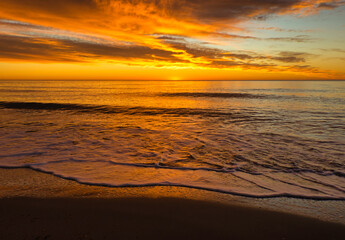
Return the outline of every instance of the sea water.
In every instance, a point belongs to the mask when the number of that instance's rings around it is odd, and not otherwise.
[[[345,200],[345,81],[16,81],[0,81],[0,167],[13,168],[29,168],[87,184],[118,187],[163,186],[179,186],[201,189],[257,198],[274,197],[285,197],[315,199]]]

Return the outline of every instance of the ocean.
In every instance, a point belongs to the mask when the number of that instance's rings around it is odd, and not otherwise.
[[[283,197],[322,200],[345,200],[345,81],[17,81],[0,81],[0,168],[28,168],[85,184],[116,187],[177,186],[207,190],[248,197],[263,198]]]

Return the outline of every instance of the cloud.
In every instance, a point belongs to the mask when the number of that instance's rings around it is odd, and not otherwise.
[[[218,49],[207,47],[197,44],[191,44],[187,42],[173,42],[166,44],[173,49],[178,49],[181,53],[158,49],[154,49],[144,46],[131,44],[127,45],[103,44],[95,42],[90,42],[61,39],[35,38],[19,36],[0,35],[0,49],[4,49],[0,52],[0,59],[10,61],[63,62],[90,62],[102,60],[120,62],[126,61],[128,65],[137,65],[166,66],[171,63],[173,66],[186,65],[203,68],[224,69],[224,68],[261,69],[280,71],[298,69],[299,71],[310,70],[296,65],[287,66],[281,69],[275,62],[276,61],[287,63],[298,63],[305,62],[305,57],[310,54],[295,52],[282,52],[277,56],[267,56],[254,53],[242,53],[230,52]]]
[[[68,40],[83,41],[90,42],[88,41],[103,43],[114,43],[115,39],[106,38],[105,36],[95,35],[89,35],[75,32],[67,31],[55,28],[32,24],[24,22],[4,19],[0,19],[0,34],[4,34],[8,35],[19,36],[33,37],[42,38],[67,39]],[[115,41],[118,43],[126,44],[125,42]]]
[[[0,0],[0,18],[9,19],[7,23],[13,27],[24,27],[20,22],[28,24],[32,29],[36,26],[36,31],[50,31],[49,27],[75,33],[96,36],[104,36],[124,42],[133,42],[140,45],[145,45],[152,48],[160,47],[160,39],[155,38],[153,34],[183,36],[200,40],[209,38],[220,39],[256,40],[306,42],[311,40],[306,37],[272,38],[263,39],[253,36],[234,33],[231,29],[236,29],[236,24],[263,16],[299,12],[306,9],[316,9],[314,1],[304,0],[217,0],[211,1],[195,0],[89,0]],[[316,0],[316,4],[334,3],[330,0]]]
[[[11,60],[35,60],[55,62],[89,62],[95,59],[126,59],[131,60],[131,59],[154,60],[156,59],[170,61],[175,59],[172,52],[157,49],[153,49],[143,46],[131,45],[125,46],[127,45],[108,45],[86,42],[82,42],[70,40],[54,39],[41,39],[17,36],[0,35],[0,58]]]
[[[270,30],[278,32],[287,32],[294,33],[292,32],[299,33],[306,33],[315,32],[315,30],[308,29],[304,30],[290,29],[286,29],[275,27],[261,27],[256,29],[265,30]]]
[[[117,61],[126,64],[148,64],[158,66],[185,66],[215,68],[228,68],[239,67],[244,69],[251,68],[273,69],[278,67],[276,63],[293,64],[308,62],[308,54],[293,52],[280,52],[276,57],[268,54],[250,53],[242,51],[230,51],[223,45],[246,41],[285,41],[299,43],[305,43],[317,40],[305,35],[282,37],[269,37],[255,36],[248,33],[239,35],[238,24],[247,21],[285,14],[312,14],[324,9],[332,9],[343,5],[344,1],[322,0],[218,0],[211,1],[197,0],[47,0],[0,0],[0,60],[7,61],[85,62],[102,61]],[[209,47],[215,43],[221,42],[219,48]],[[277,27],[274,31],[284,31]],[[289,30],[286,32],[300,32],[298,31]]]
[[[331,52],[344,53],[345,53],[345,47],[344,49],[336,48],[329,48],[327,49],[318,49],[325,52],[333,51]]]
[[[317,8],[324,9],[334,9],[339,7],[345,5],[345,1],[334,1],[328,2],[330,1],[324,1],[326,2],[322,2],[317,5]]]
[[[218,48],[206,47],[209,43],[200,41],[196,41],[185,36],[177,35],[164,35],[154,34],[151,36],[158,41],[159,45],[153,47],[133,42],[125,42],[103,37],[72,32],[50,27],[46,27],[13,20],[7,20],[1,19],[0,24],[3,30],[0,40],[0,46],[4,49],[0,54],[0,58],[10,60],[54,62],[90,62],[103,59],[109,61],[121,61],[133,65],[137,61],[141,64],[149,62],[156,66],[164,66],[174,64],[189,64],[189,66],[195,66],[213,68],[222,68],[238,66],[249,68],[261,66],[264,67],[276,65],[271,61],[278,61],[288,63],[304,62],[299,54],[296,53],[288,55],[282,53],[279,57],[264,56],[253,53],[249,54],[245,53],[228,52]],[[246,37],[228,36],[228,38],[244,38],[254,40],[263,40],[263,39],[252,37]],[[297,40],[304,39],[303,35]]]
[[[280,41],[297,42],[301,43],[306,42],[310,42],[315,40],[317,39],[312,38],[307,35],[297,35],[299,36],[289,37],[276,37],[266,38],[266,40],[276,41]]]
[[[48,30],[52,29],[50,27],[46,27],[38,25],[31,24],[29,23],[12,20],[4,19],[0,19],[0,25],[3,27],[7,27],[18,28],[24,28],[32,30],[36,29],[43,30]],[[3,28],[2,30],[4,30]]]
[[[273,14],[296,13],[303,11],[315,11],[323,6],[340,6],[343,2],[328,0],[245,0],[241,1],[235,0],[216,0],[212,1],[198,0],[156,0],[152,1],[146,0],[58,0],[1,0],[0,5],[0,17],[10,19],[16,19],[38,24],[39,22],[57,27],[78,28],[81,30],[98,31],[107,29],[113,31],[118,29],[127,31],[150,34],[155,33],[165,33],[169,32],[175,34],[181,33],[202,34],[221,31],[222,27],[248,20],[265,17]]]
[[[306,62],[309,57],[317,55],[304,52],[282,51],[276,56],[264,55],[252,52],[251,53],[235,52],[231,52],[219,49],[207,47],[203,46],[199,44],[192,44],[182,38],[164,37],[165,42],[174,48],[183,50],[194,58],[203,58],[209,60],[211,65],[218,67],[241,66],[251,67],[256,66],[266,67],[269,66],[276,66],[276,61],[284,63],[302,63]]]
[[[286,63],[302,63],[306,62],[306,58],[310,57],[311,56],[315,56],[313,55],[308,53],[302,52],[298,52],[284,51],[279,53],[279,56],[275,57],[272,58],[272,59]]]

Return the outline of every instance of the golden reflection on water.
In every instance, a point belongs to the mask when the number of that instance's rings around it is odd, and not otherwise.
[[[332,91],[325,93],[322,89],[328,84],[324,82],[300,81],[42,81],[13,81],[9,83],[0,82],[0,88],[2,85],[5,89],[8,87],[12,90],[27,90],[20,94],[8,93],[2,97],[8,101],[20,101],[53,102],[85,104],[110,105],[132,107],[183,108],[224,108],[231,107],[232,109],[243,106],[250,107],[257,107],[259,103],[254,99],[232,98],[228,99],[214,98],[204,98],[161,96],[165,93],[176,93],[180,92],[199,93],[205,92],[216,93],[248,92],[260,94],[266,94],[288,96],[338,97],[342,98],[342,92],[335,91],[343,87],[341,83],[332,82]],[[296,108],[296,103],[287,102],[280,102],[284,108]],[[273,102],[267,101],[260,101],[260,106],[268,106]],[[307,92],[303,90],[313,89],[316,90]],[[308,104],[317,104],[319,103],[308,102]]]
[[[321,123],[320,119],[329,121],[329,107],[338,108],[342,106],[323,101],[331,96],[338,96],[338,84],[324,91],[324,83],[314,82],[269,82],[163,81],[151,82],[139,81],[86,81],[62,82],[14,82],[11,89],[18,90],[25,89],[21,92],[9,91],[0,96],[8,101],[51,103],[64,103],[81,104],[80,109],[76,108],[68,109],[68,105],[49,110],[21,109],[17,111],[8,108],[3,111],[12,112],[13,116],[4,114],[5,123],[9,125],[4,128],[10,137],[5,138],[7,159],[17,164],[52,161],[38,166],[45,171],[73,177],[81,181],[109,185],[171,184],[192,186],[246,194],[261,195],[284,192],[306,195],[321,194],[306,190],[304,186],[317,185],[296,174],[285,174],[285,169],[317,169],[315,175],[321,181],[329,181],[316,174],[324,170],[315,165],[319,164],[324,168],[331,168],[318,152],[329,151],[333,163],[339,164],[341,160],[339,149],[332,149],[325,140],[325,146],[315,151],[310,150],[310,142],[322,144],[321,140],[341,139],[341,133]],[[107,105],[102,108],[106,112],[84,106],[88,105]],[[328,194],[343,195],[330,187]],[[300,184],[302,187],[285,184],[284,180]],[[228,98],[224,93],[240,93]],[[271,175],[266,177],[267,171],[279,180],[273,181]],[[24,154],[17,156],[19,146]],[[116,106],[125,109],[116,113]],[[14,133],[24,137],[13,138]],[[335,117],[334,126],[340,122]],[[317,148],[319,144],[312,144],[312,148]],[[174,93],[188,93],[182,96]],[[201,95],[209,92],[213,95]],[[341,182],[334,177],[336,183]],[[263,185],[257,186],[256,181]],[[58,164],[55,159],[61,160]]]

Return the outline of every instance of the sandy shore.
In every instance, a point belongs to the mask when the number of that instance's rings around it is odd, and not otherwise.
[[[125,198],[113,199],[45,199],[23,198],[0,199],[0,239],[153,239],[283,239],[343,239],[345,232],[345,225],[325,222],[309,218],[264,210],[234,206],[202,201],[168,198],[155,199],[143,198],[129,199]]]
[[[223,195],[190,189],[176,188],[110,188],[87,186],[45,174],[26,169],[5,170],[1,169],[0,174],[0,239],[305,239],[342,239],[345,235],[345,224],[341,224],[293,214],[270,210],[266,208],[252,207],[237,203],[235,198],[226,201],[216,201],[208,196],[218,197]]]

